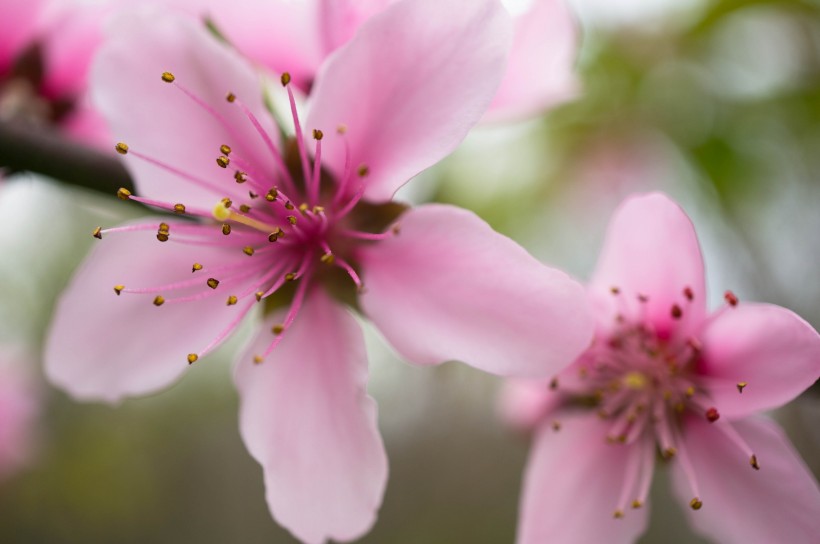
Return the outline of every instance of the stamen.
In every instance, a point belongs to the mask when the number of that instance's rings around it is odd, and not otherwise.
[[[295,137],[302,165],[304,178],[306,182],[312,178],[312,174],[306,151],[294,95],[292,90],[289,84],[291,80],[289,73],[285,72],[281,78],[282,85],[286,88],[290,105],[294,125]]]
[[[213,278],[209,278],[206,283],[211,289],[216,289],[220,283],[218,279]]]
[[[115,146],[115,148],[116,152],[122,155],[126,155],[127,154],[129,150],[129,146],[126,144],[122,142],[118,142]]]
[[[729,306],[734,307],[739,303],[739,301],[736,295],[731,291],[727,290],[724,295],[725,300]]]
[[[742,393],[744,389],[748,384],[747,382],[738,382],[736,386],[738,390],[738,392],[742,394]]]
[[[308,196],[310,200],[314,202],[318,200],[320,187],[321,167],[321,156],[323,135],[322,130],[314,129],[313,136],[316,143],[315,146],[315,150],[313,168],[313,174],[311,182],[308,186]]]
[[[381,241],[392,237],[396,234],[393,229],[388,229],[387,231],[380,233],[373,233],[351,230],[341,230],[339,233],[340,235],[356,239],[364,240]]]
[[[192,267],[192,273],[203,269],[203,265],[199,263],[194,263]]]
[[[336,258],[335,263],[346,271],[356,286],[358,291],[362,292],[363,286],[362,281],[356,272],[351,265],[344,260],[340,258]]]
[[[694,469],[691,463],[685,443],[681,440],[679,440],[679,454],[678,461],[685,476],[688,482],[694,498],[689,505],[695,510],[699,510],[703,503],[698,498],[700,495],[697,480]]]
[[[679,305],[675,304],[672,307],[671,311],[671,315],[673,319],[680,319],[683,315],[683,311]]]
[[[120,285],[115,285],[114,288],[113,288],[117,296],[120,296],[125,287],[124,285],[118,284]]]
[[[687,300],[691,302],[694,298],[694,293],[691,287],[688,286],[684,288],[683,292],[684,296]]]
[[[718,410],[714,407],[711,407],[706,411],[705,416],[707,420],[711,423],[713,423],[717,421],[720,417]]]
[[[650,489],[655,467],[655,451],[651,444],[643,444],[643,459],[639,481],[637,498],[632,503],[632,508],[639,508],[646,502]]]
[[[157,295],[153,300],[153,304],[158,307],[164,304],[165,300],[161,295]]]
[[[621,493],[618,500],[615,515],[616,519],[619,512],[623,515],[628,500],[630,496],[634,496],[634,493],[642,457],[640,449],[631,448],[628,455],[627,465],[623,480]]]
[[[97,238],[98,239],[102,239],[102,227],[99,226],[94,229],[92,233],[93,237]]]
[[[199,359],[198,355],[194,353],[190,353],[187,357],[188,364],[190,365],[194,363]]]
[[[749,460],[750,464],[756,471],[760,469],[756,455],[752,451],[750,447],[729,422],[722,422],[715,425],[715,428],[720,430],[734,445],[740,449]]]
[[[220,201],[214,208],[212,215],[219,222],[231,221],[242,224],[258,231],[265,233],[269,233],[277,230],[277,227],[235,212],[225,207],[224,203]],[[229,224],[225,223],[223,226],[223,234],[230,234],[231,230]],[[251,211],[248,207],[242,208],[243,204],[240,209]]]

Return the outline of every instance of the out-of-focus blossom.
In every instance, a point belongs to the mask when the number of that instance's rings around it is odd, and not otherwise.
[[[50,379],[80,399],[114,401],[164,388],[223,341],[255,307],[264,314],[259,331],[239,360],[235,379],[241,395],[241,433],[251,453],[264,467],[268,504],[277,520],[306,542],[353,539],[366,532],[375,520],[386,480],[387,462],[377,427],[375,405],[366,393],[367,365],[362,334],[344,303],[360,308],[405,358],[420,365],[455,359],[502,375],[545,376],[586,347],[592,330],[582,288],[565,274],[545,267],[471,213],[453,207],[432,205],[410,209],[389,199],[410,178],[450,153],[482,116],[502,79],[511,36],[510,17],[496,1],[402,0],[371,18],[321,66],[309,96],[310,108],[303,131],[288,71],[281,77],[290,104],[295,137],[283,137],[264,106],[260,84],[250,65],[201,27],[184,20],[147,11],[117,20],[95,68],[96,98],[116,134],[126,139],[116,149],[130,158],[140,197],[121,190],[120,196],[198,220],[188,221],[167,217],[94,232],[102,240],[60,300],[45,355]],[[283,23],[271,20],[272,34]]]
[[[3,343],[0,347],[0,482],[31,461],[36,435],[35,430],[39,411],[40,397],[32,376],[32,362],[21,349]]]
[[[511,383],[502,404],[512,423],[537,430],[526,474],[519,521],[518,541],[523,544],[546,542],[633,542],[645,530],[648,517],[646,502],[658,454],[672,468],[675,493],[684,504],[694,530],[721,543],[812,542],[820,530],[820,490],[811,474],[775,423],[753,414],[783,405],[813,384],[820,375],[820,335],[796,314],[778,306],[741,302],[729,291],[722,307],[711,314],[706,311],[703,262],[694,229],[686,214],[669,198],[657,193],[628,199],[615,214],[588,293],[596,313],[597,329],[593,345],[570,366],[547,383]]]
[[[309,91],[318,72],[327,57],[349,41],[369,18],[379,13],[396,0],[271,0],[266,2],[244,0],[239,3],[211,2],[208,11],[216,28],[243,53],[277,73],[288,71],[297,87],[304,91]],[[510,50],[506,75],[486,115],[488,121],[510,120],[537,114],[576,95],[578,90],[574,69],[579,37],[577,24],[565,0],[533,0],[525,3],[522,10],[514,7],[522,2],[505,2],[514,14],[514,40]],[[270,21],[277,21],[277,32],[270,32]]]

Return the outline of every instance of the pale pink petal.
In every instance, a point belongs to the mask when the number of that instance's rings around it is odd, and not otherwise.
[[[508,425],[520,430],[530,430],[539,424],[544,418],[548,412],[556,408],[560,403],[562,397],[552,392],[549,387],[549,380],[539,380],[507,379],[504,384],[499,395],[498,408],[501,416]]]
[[[369,530],[375,521],[387,479],[387,460],[376,422],[376,404],[366,393],[367,363],[362,332],[351,314],[318,290],[311,293],[293,325],[271,355],[259,365],[252,362],[255,354],[262,353],[273,339],[270,328],[282,319],[281,312],[270,316],[239,361],[236,378],[241,400],[240,425],[242,436],[251,454],[263,466],[267,500],[273,516],[303,542],[317,544],[330,539],[345,541],[356,539]]]
[[[516,17],[514,38],[506,74],[489,110],[484,119],[488,121],[507,120],[536,114],[575,96],[579,87],[574,70],[579,38],[576,21],[565,0],[534,0],[530,8]]]
[[[168,302],[158,308],[152,304],[155,294],[114,294],[114,285],[123,285],[127,288],[148,288],[192,279],[192,263],[197,262],[204,264],[200,284],[175,296],[210,291],[206,284],[208,267],[225,264],[245,256],[236,251],[229,255],[226,251],[197,245],[157,242],[154,230],[107,234],[96,245],[59,300],[52,323],[44,355],[47,377],[77,399],[116,402],[125,397],[153,392],[174,382],[188,367],[187,355],[203,349],[238,316],[242,305],[226,306],[226,299],[238,284],[224,279],[217,289],[225,295],[217,294],[201,300],[176,304]],[[172,239],[177,223],[162,219],[170,225]],[[172,298],[168,292],[161,292],[168,299]]]
[[[392,0],[319,0],[319,7],[318,12],[321,35],[325,52],[329,54],[349,41],[360,27],[366,20],[384,9]]]
[[[789,310],[773,305],[741,302],[738,306],[727,308],[707,324],[700,337],[703,349],[698,371],[708,378],[709,392],[721,415],[732,418],[742,417],[755,412],[775,408],[788,402],[811,386],[820,376],[820,335],[804,320]],[[740,394],[737,384],[742,382],[747,383]]]
[[[329,166],[340,176],[345,162],[343,138],[333,133],[341,125],[346,125],[353,166],[368,166],[365,197],[375,201],[387,200],[402,184],[452,151],[481,117],[491,101],[503,75],[511,34],[511,19],[497,0],[476,0],[449,2],[435,0],[397,1],[363,24],[355,38],[330,58],[318,75],[307,123],[307,129],[320,129],[333,136],[323,140],[323,152]]]
[[[711,424],[699,418],[688,423],[684,439],[697,477],[702,508],[696,512],[689,508],[692,491],[677,463],[673,463],[673,481],[676,494],[683,503],[690,522],[697,532],[717,542],[730,544],[815,543],[820,532],[820,491],[813,476],[777,425],[765,418],[749,418],[732,424],[756,455],[760,466],[760,471],[753,470],[746,455]]]
[[[274,174],[275,165],[264,143],[236,104],[229,104],[224,97],[229,91],[235,93],[255,114],[271,136],[277,134],[263,104],[260,85],[251,67],[235,52],[215,39],[201,24],[148,9],[123,14],[114,20],[108,29],[109,38],[100,50],[93,67],[92,81],[95,103],[108,121],[114,138],[128,144],[134,152],[139,152],[166,163],[189,174],[222,187],[224,191],[210,190],[141,160],[133,153],[126,157],[126,163],[133,174],[141,195],[210,209],[222,196],[237,197],[247,193],[233,181],[234,168],[221,169],[216,162],[222,143],[232,147],[235,155],[257,166],[261,175]],[[164,71],[173,72],[178,84],[193,92],[229,122],[230,130],[190,99],[179,88],[160,79]]]
[[[616,310],[649,323],[662,338],[674,330],[682,336],[701,323],[705,313],[705,285],[703,260],[694,227],[681,207],[662,193],[651,193],[627,198],[615,213],[609,224],[606,239],[590,284],[591,296],[607,301],[613,307],[612,316]],[[672,306],[678,304],[683,312],[683,319],[678,323],[672,316]],[[683,293],[687,287],[695,298],[689,303]],[[615,298],[610,291],[614,286],[621,290]],[[648,297],[647,303],[638,302],[639,294]]]
[[[632,456],[642,456],[640,445],[608,444],[605,439],[609,424],[590,413],[566,413],[558,417],[561,429],[555,432],[550,421],[544,423],[536,436],[525,473],[516,540],[518,544],[571,543],[594,543],[623,544],[634,542],[646,529],[649,509],[624,509],[625,516],[621,519],[614,518],[624,483],[624,474]],[[629,495],[629,504],[635,497]]]
[[[319,0],[236,0],[229,2],[221,0],[197,0],[207,6],[206,11],[215,26],[242,54],[279,74],[289,71],[295,84],[303,90],[307,90],[326,54],[320,21],[321,13]]]
[[[45,0],[17,1],[5,0],[0,3],[0,75],[4,74],[12,65],[15,57],[36,37],[38,20],[41,14]]]
[[[428,205],[407,211],[398,221],[400,234],[361,250],[364,287],[360,300],[364,311],[400,354],[416,364],[435,364],[449,360],[459,360],[486,371],[502,375],[537,377],[551,376],[574,359],[591,342],[592,322],[583,288],[564,273],[542,265],[513,241],[495,232],[482,220],[470,212],[450,206]]]

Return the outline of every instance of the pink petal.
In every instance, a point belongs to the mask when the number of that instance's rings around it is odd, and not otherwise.
[[[551,392],[549,388],[549,381],[539,380],[507,379],[504,384],[499,395],[498,408],[501,416],[507,424],[520,430],[529,430],[537,426],[544,418],[546,414],[559,406],[562,397]]]
[[[323,43],[326,54],[330,54],[336,49],[349,41],[366,20],[387,7],[394,0],[318,0],[319,4],[318,15]]]
[[[12,1],[7,0],[0,3],[0,75],[4,74],[11,66],[15,58],[36,36],[38,20],[46,0]]]
[[[294,1],[290,0],[235,0],[231,2],[220,0],[206,0],[208,13],[218,30],[243,54],[279,74],[289,71],[295,84],[304,90],[308,89],[326,54],[320,19],[322,13],[319,0]]]
[[[591,342],[592,322],[583,288],[564,273],[542,265],[511,240],[495,232],[482,220],[470,212],[445,205],[427,205],[406,212],[399,220],[400,234],[362,250],[364,292],[360,299],[364,311],[403,357],[416,364],[434,364],[454,359],[495,374],[534,377],[550,376],[571,362]]]
[[[624,482],[624,473],[631,456],[642,455],[639,445],[629,446],[606,443],[605,438],[609,425],[590,412],[560,416],[560,430],[554,431],[549,420],[540,428],[531,451],[525,474],[519,514],[517,544],[570,543],[632,543],[646,530],[648,515],[647,508],[624,510],[626,516],[621,519],[614,518]]]
[[[193,245],[157,242],[153,231],[139,231],[106,235],[95,247],[62,295],[55,312],[44,355],[47,377],[77,399],[116,402],[127,396],[146,394],[165,387],[178,378],[188,367],[187,356],[204,348],[237,316],[241,305],[225,306],[231,284],[224,281],[218,287],[226,293],[197,301],[174,304],[167,302],[159,308],[152,304],[154,294],[115,294],[113,287],[121,284],[129,288],[153,287],[191,279],[193,262],[200,262],[206,266],[225,265],[234,257],[224,251]],[[202,270],[202,286],[195,291],[206,291],[207,268]],[[166,219],[173,237],[176,223]]]
[[[511,34],[511,20],[497,0],[472,0],[468,2],[442,2],[437,0],[395,2],[362,25],[356,37],[329,59],[318,75],[307,125],[308,129],[320,129],[331,135],[340,125],[346,126],[353,167],[364,164],[369,168],[365,197],[371,200],[387,200],[407,180],[449,154],[462,140],[490,103],[503,75]],[[338,176],[342,173],[345,160],[343,138],[335,135],[323,141],[323,155]]]
[[[726,309],[707,324],[700,338],[704,349],[698,372],[709,378],[709,391],[721,415],[736,418],[780,406],[793,399],[813,384],[820,376],[820,337],[813,327],[791,311],[774,305],[745,303],[741,302],[738,306]],[[740,381],[748,383],[739,394],[737,385]]]
[[[490,121],[524,117],[538,113],[573,97],[577,94],[578,84],[574,71],[579,39],[576,21],[564,0],[535,0],[529,9],[515,18],[515,32],[506,75],[485,118]]]
[[[125,161],[135,177],[140,195],[210,209],[222,197],[239,197],[248,193],[233,181],[234,168],[222,169],[216,163],[222,143],[231,146],[236,154],[255,165],[264,174],[275,172],[275,166],[262,140],[236,104],[229,104],[224,97],[229,91],[234,93],[252,110],[271,136],[277,134],[263,105],[261,87],[251,67],[234,51],[218,42],[204,27],[189,20],[150,10],[124,13],[114,20],[108,29],[109,38],[99,52],[93,69],[92,80],[95,102],[108,120],[113,136],[137,151],[202,179],[224,187],[224,191],[209,190],[137,158],[132,152]],[[160,74],[170,70],[176,77],[176,82],[197,95],[227,120],[232,129],[227,129],[173,85],[163,82]]]
[[[816,542],[820,529],[820,491],[813,476],[777,425],[764,418],[750,418],[732,424],[750,446],[758,458],[760,471],[753,470],[746,455],[712,425],[700,419],[692,420],[686,429],[686,446],[696,474],[703,506],[699,511],[692,511],[688,506],[692,492],[677,463],[673,463],[673,481],[676,494],[684,504],[690,522],[697,532],[717,542],[742,544],[803,543]]]
[[[241,400],[240,425],[242,436],[252,456],[263,466],[268,504],[277,521],[305,543],[321,543],[331,538],[340,541],[354,540],[368,531],[375,521],[387,479],[387,459],[377,427],[375,402],[366,394],[367,364],[363,335],[354,318],[320,291],[311,292],[297,319],[273,352],[262,364],[254,365],[253,356],[264,351],[273,338],[269,328],[282,320],[282,312],[270,316],[239,361],[236,378]]]
[[[663,193],[652,193],[627,198],[611,219],[604,244],[590,286],[591,295],[612,305],[616,301],[610,291],[613,287],[619,288],[623,306],[621,310],[652,325],[661,337],[676,329],[682,335],[701,324],[705,313],[705,285],[703,260],[694,227],[684,211]],[[672,316],[672,308],[676,303],[683,309],[683,321],[677,322]],[[695,297],[692,302],[686,301],[683,292],[688,286]],[[644,304],[637,301],[640,294],[649,298]]]

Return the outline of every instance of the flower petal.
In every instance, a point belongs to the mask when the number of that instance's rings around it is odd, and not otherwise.
[[[0,2],[0,76],[13,65],[14,59],[29,42],[35,38],[38,21],[46,0],[34,0],[23,2]]]
[[[353,166],[367,165],[369,172],[366,182],[365,198],[377,201],[387,200],[407,180],[449,154],[462,140],[488,107],[503,75],[511,36],[511,19],[497,0],[468,0],[449,2],[434,0],[397,1],[363,24],[355,38],[329,59],[318,75],[307,123],[308,129],[320,129],[329,134],[344,124]],[[334,135],[323,140],[323,155],[336,174],[341,176],[345,163],[345,147],[342,136]]]
[[[791,311],[781,307],[767,304],[740,303],[737,307],[727,308],[706,325],[700,338],[704,347],[698,371],[709,379],[709,391],[721,415],[732,418],[743,417],[752,413],[777,407],[793,399],[813,384],[820,376],[820,337],[813,327]],[[738,384],[742,382],[747,384],[739,394]]]
[[[525,474],[519,514],[517,544],[542,544],[546,542],[587,542],[632,543],[647,529],[648,508],[625,510],[623,519],[613,518],[624,483],[624,475],[631,456],[642,454],[640,447],[609,444],[604,439],[608,430],[607,423],[589,413],[563,415],[559,419],[562,428],[555,432],[548,421],[540,428],[531,451]]]
[[[149,393],[165,387],[178,378],[188,368],[187,355],[204,348],[238,316],[241,306],[225,306],[228,294],[177,304],[167,302],[160,307],[152,305],[154,294],[115,294],[113,287],[120,284],[128,288],[146,288],[191,279],[193,262],[226,264],[233,257],[224,251],[193,245],[157,242],[153,231],[136,231],[106,235],[92,251],[62,295],[55,312],[45,350],[45,369],[49,380],[78,399],[117,402],[124,397]],[[170,224],[172,238],[177,223],[163,219],[156,219]],[[202,285],[196,291],[207,290],[206,276],[202,275]],[[223,280],[219,290],[227,290],[231,284]],[[206,267],[199,274],[208,274]]]
[[[703,420],[694,419],[687,425],[685,438],[687,447],[697,479],[703,506],[699,511],[692,511],[688,506],[692,493],[685,477],[677,463],[673,463],[673,482],[676,495],[686,504],[685,510],[692,526],[701,534],[717,542],[732,544],[767,544],[775,542],[815,542],[820,531],[820,492],[813,476],[777,425],[769,420],[757,417],[731,423],[756,454],[760,465],[760,471],[753,471],[745,454],[712,425]]]
[[[363,335],[354,318],[320,291],[310,293],[296,320],[281,342],[262,364],[255,365],[251,362],[254,355],[263,352],[274,337],[269,330],[283,315],[271,316],[262,330],[252,341],[238,364],[236,379],[241,398],[240,427],[243,438],[252,456],[263,466],[268,504],[275,519],[305,543],[321,543],[328,539],[344,541],[356,539],[369,530],[375,520],[387,479],[387,460],[376,422],[376,404],[366,393],[367,365]]]
[[[399,220],[400,234],[362,250],[364,292],[360,299],[365,312],[402,356],[416,364],[435,364],[452,359],[459,360],[483,370],[502,375],[534,377],[550,376],[571,362],[591,342],[592,322],[583,288],[564,273],[542,265],[511,240],[493,231],[490,226],[470,212],[450,206],[428,205],[407,211]]]
[[[515,17],[514,38],[506,74],[484,120],[491,121],[519,118],[538,113],[575,96],[578,90],[578,83],[573,70],[579,41],[576,22],[565,0],[534,0],[529,9]]]
[[[295,84],[303,90],[307,90],[326,54],[320,19],[323,13],[318,0],[295,1],[291,0],[236,0],[229,2],[218,0],[207,0],[209,14],[217,29],[243,54],[279,74],[289,71]]]
[[[392,0],[319,0],[319,22],[325,53],[329,54],[349,41],[360,27],[366,20],[384,9]]]
[[[220,43],[204,28],[187,19],[149,10],[123,13],[112,22],[108,31],[109,38],[101,48],[92,69],[93,96],[98,107],[109,122],[112,134],[136,151],[166,163],[180,170],[218,186],[219,190],[196,185],[180,176],[141,160],[132,153],[127,157],[127,163],[136,180],[137,187],[144,196],[210,209],[219,198],[247,196],[247,192],[233,181],[234,168],[220,169],[215,160],[221,155],[220,146],[226,143],[238,155],[261,171],[260,177],[275,172],[275,165],[263,142],[237,105],[226,102],[225,93],[232,92],[244,102],[271,135],[277,134],[263,105],[261,87],[251,67],[234,51]],[[176,87],[177,83],[191,91],[227,120],[230,130]],[[176,84],[163,82],[161,75],[167,71],[175,74]]]
[[[589,287],[593,297],[613,303],[613,315],[615,298],[609,291],[614,287],[620,288],[621,311],[650,323],[661,337],[676,329],[682,336],[689,330],[700,325],[705,315],[705,285],[703,260],[694,227],[681,207],[661,192],[626,198],[610,221],[605,242]],[[683,309],[683,321],[677,322],[672,316],[672,308],[676,303]],[[683,292],[688,286],[691,290],[695,300],[686,302]],[[645,304],[638,301],[638,295],[649,297]]]

